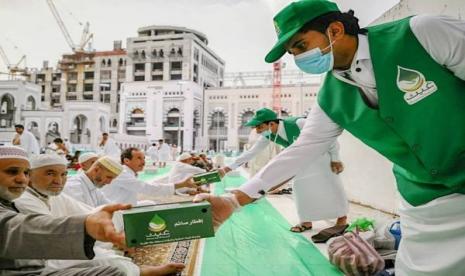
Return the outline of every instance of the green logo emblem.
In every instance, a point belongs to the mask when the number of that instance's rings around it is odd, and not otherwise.
[[[423,74],[419,71],[398,66],[397,85],[400,90],[405,93],[404,100],[410,105],[414,104],[435,92],[437,88],[436,84],[432,81],[427,81]]]
[[[151,220],[149,223],[149,230],[153,232],[160,232],[166,229],[166,222],[161,217],[156,214]]]
[[[274,23],[275,30],[278,36],[281,34],[281,31],[277,22],[275,20]]]

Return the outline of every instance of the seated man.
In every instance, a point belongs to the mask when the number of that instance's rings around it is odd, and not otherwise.
[[[201,153],[199,156],[201,159],[206,165],[206,170],[209,171],[213,169],[213,162],[209,159],[205,153]]]
[[[177,182],[183,179],[189,178],[196,174],[203,173],[207,171],[205,170],[193,165],[195,161],[190,153],[183,153],[177,158],[177,162],[175,162],[173,169],[169,172],[168,181],[171,182]],[[194,195],[198,193],[197,187],[193,188],[182,188],[177,190],[177,192],[184,194]]]
[[[92,207],[108,204],[112,202],[99,190],[104,186],[111,183],[123,170],[122,166],[115,160],[108,156],[103,156],[98,159],[88,170],[79,172],[76,176],[69,178],[63,191],[68,195],[79,201],[84,203]]]
[[[85,171],[86,171],[96,162],[99,157],[96,153],[91,152],[88,152],[81,154],[78,159],[78,163],[80,167],[80,170]]]
[[[14,201],[17,208],[24,214],[42,214],[51,215],[57,217],[88,214],[93,208],[75,200],[61,192],[66,182],[67,175],[66,164],[61,158],[55,155],[38,155],[31,158],[31,162],[30,181],[25,193],[20,197]],[[119,255],[113,250],[96,245],[94,246],[95,256],[93,263],[118,267],[128,275],[168,275],[180,271],[185,266],[182,264],[169,264],[157,267],[151,266],[144,266],[138,267],[128,258]],[[81,260],[48,260],[47,266],[55,269],[64,268],[81,263],[89,262]]]
[[[183,179],[185,179],[191,177],[195,174],[203,173],[207,171],[205,170],[197,167],[193,165],[195,161],[192,156],[192,155],[186,152],[182,154],[177,158],[177,162],[175,162],[173,169],[170,171],[168,179],[169,182],[177,182]]]
[[[29,164],[27,152],[18,147],[10,146],[0,146],[0,153],[0,275],[50,275],[61,276],[84,275],[90,276],[103,275],[121,276],[126,275],[118,268],[93,264],[83,264],[58,270],[49,269],[44,267],[44,259],[75,259],[88,260],[94,257],[93,247],[96,239],[106,242],[111,242],[122,245],[125,236],[116,233],[111,221],[113,211],[128,209],[130,205],[113,205],[105,207],[95,214],[55,218],[45,215],[25,215],[20,213],[12,201],[20,196],[26,188],[29,181]]]
[[[193,161],[190,165],[197,167],[206,171],[207,169],[207,165],[202,158],[194,153],[190,153],[191,157]]]
[[[117,202],[121,203],[123,202],[137,205],[137,195],[142,194],[158,196],[173,195],[175,190],[176,189],[184,187],[196,187],[195,183],[189,178],[175,181],[170,184],[163,184],[155,182],[149,184],[137,178],[137,173],[143,170],[145,165],[145,156],[143,152],[137,148],[127,148],[121,155],[121,162],[123,165],[123,171],[112,183],[103,189],[104,195],[113,202]]]

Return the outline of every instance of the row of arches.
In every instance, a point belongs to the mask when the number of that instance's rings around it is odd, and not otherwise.
[[[69,133],[70,142],[74,144],[89,144],[91,141],[91,132],[89,126],[89,119],[86,115],[80,114],[73,118]],[[47,144],[52,142],[56,138],[63,138],[69,135],[63,135],[60,123],[53,121],[48,123],[46,130],[45,137],[45,143]],[[30,121],[25,127],[40,141],[41,134],[39,128],[38,122],[34,121]],[[101,133],[108,132],[108,124],[106,119],[103,115],[99,119],[99,129],[98,129]],[[117,127],[117,121],[118,120],[114,119],[110,122],[112,127]]]
[[[6,93],[1,96],[0,101],[0,128],[10,128],[14,126],[15,122],[15,118],[16,106],[15,99],[12,94]],[[26,110],[36,110],[37,106],[36,105],[36,99],[31,95],[27,97],[25,105],[22,107]]]

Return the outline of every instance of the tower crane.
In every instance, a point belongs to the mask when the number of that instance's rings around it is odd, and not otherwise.
[[[93,33],[89,33],[89,22],[86,22],[82,33],[81,38],[78,44],[75,43],[71,37],[53,1],[54,0],[47,0],[47,3],[61,31],[64,36],[66,41],[74,53],[80,53],[85,52],[85,47],[90,41],[93,37]]]
[[[22,55],[22,56],[18,62],[14,64],[10,63],[10,61],[4,50],[0,44],[0,55],[9,72],[10,77],[11,76],[22,75],[24,76],[28,74],[28,72],[26,62],[26,55]]]

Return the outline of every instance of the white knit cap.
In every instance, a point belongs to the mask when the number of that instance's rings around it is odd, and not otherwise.
[[[100,164],[113,173],[117,175],[118,175],[122,172],[123,168],[121,164],[116,160],[112,158],[109,156],[102,156],[96,161]]]
[[[29,160],[27,152],[23,149],[19,147],[15,146],[0,146],[0,159],[20,159],[25,160],[29,162]]]
[[[91,152],[87,152],[82,154],[81,154],[78,159],[78,163],[82,164],[83,163],[93,158],[98,158],[99,156],[95,153]]]
[[[193,157],[192,156],[190,153],[186,152],[184,153],[182,153],[179,157],[178,155],[177,161],[180,161],[185,160]]]
[[[58,165],[68,166],[66,161],[62,156],[55,154],[39,154],[41,155],[36,155],[31,157],[30,160],[31,165],[31,169],[35,169],[47,166]]]

